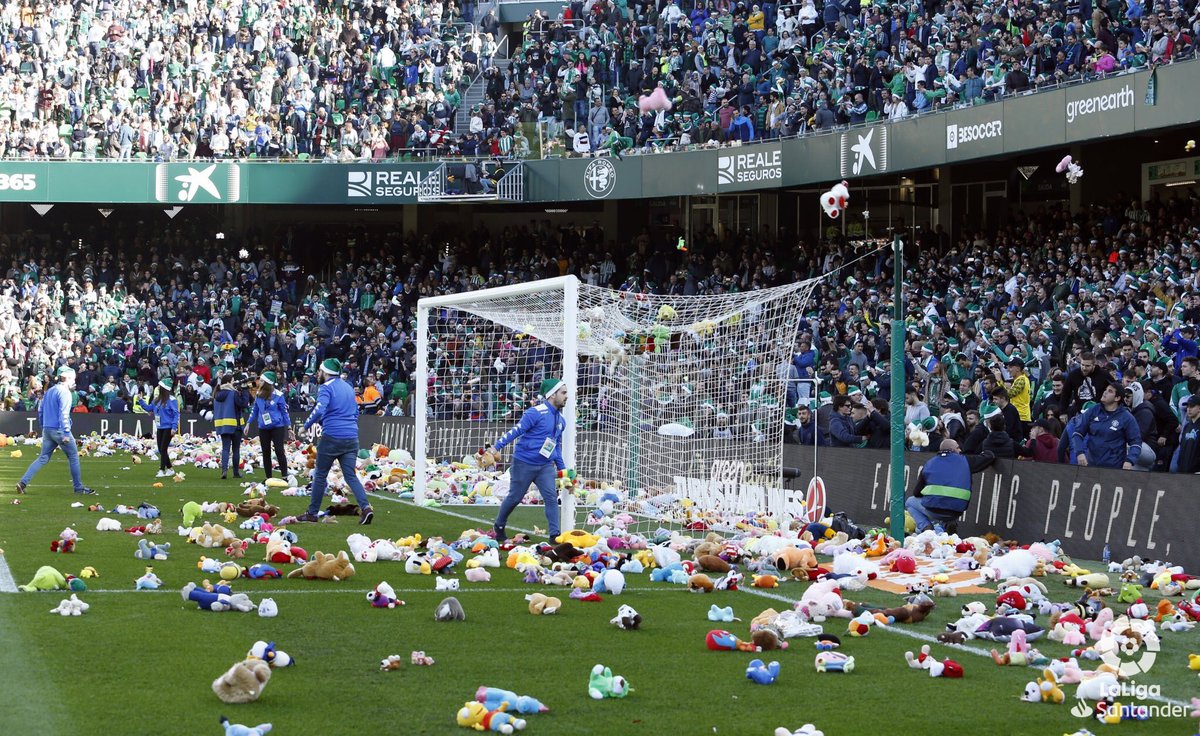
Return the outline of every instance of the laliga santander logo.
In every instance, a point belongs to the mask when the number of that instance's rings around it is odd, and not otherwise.
[[[1152,621],[1135,619],[1122,615],[1113,622],[1111,636],[1105,637],[1096,645],[1102,662],[1118,670],[1122,677],[1129,677],[1148,672],[1155,662],[1160,648],[1160,643]]]

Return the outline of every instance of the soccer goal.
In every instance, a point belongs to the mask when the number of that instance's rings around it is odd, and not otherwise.
[[[579,489],[562,497],[562,529],[591,524],[616,524],[638,532],[729,527],[747,516],[772,514],[781,521],[796,508],[781,480],[782,449],[789,371],[800,319],[818,279],[755,291],[693,296],[652,295],[594,287],[568,276],[516,285],[421,299],[418,304],[414,494],[418,501],[446,489],[447,478],[461,474],[477,450],[500,437],[536,401],[542,379],[562,376],[571,396],[565,408],[564,461],[579,473]],[[484,485],[488,492],[506,493],[504,481]]]

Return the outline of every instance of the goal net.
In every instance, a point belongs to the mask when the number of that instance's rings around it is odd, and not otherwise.
[[[422,299],[418,306],[415,496],[447,502],[497,503],[508,490],[503,461],[496,470],[473,467],[475,452],[502,436],[539,397],[542,379],[562,377],[569,389],[563,449],[565,463],[577,471],[579,482],[574,493],[562,494],[562,529],[610,524],[648,535],[660,530],[727,528],[748,517],[774,516],[778,520],[799,513],[798,500],[781,483],[783,431],[786,412],[798,392],[787,390],[798,325],[817,279],[754,291],[694,296],[655,295],[588,286],[570,276],[514,286]],[[527,499],[540,498],[536,488],[529,488]]]

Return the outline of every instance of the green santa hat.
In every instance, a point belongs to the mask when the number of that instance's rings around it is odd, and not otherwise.
[[[920,420],[917,424],[924,432],[930,432],[936,429],[938,421],[936,417],[930,416]]]
[[[274,387],[277,385],[278,379],[276,373],[272,371],[266,371],[259,377],[263,382]]]
[[[172,381],[168,378],[164,378],[158,382],[158,386],[163,389],[169,391],[173,390],[173,385]]]
[[[984,420],[1003,415],[1001,409],[997,406],[989,402],[985,402],[980,405],[979,410],[980,415]]]
[[[56,370],[55,375],[60,380],[73,378],[77,373],[68,365],[62,365]]]
[[[321,372],[332,376],[337,376],[341,374],[342,370],[342,366],[341,361],[335,358],[330,358],[323,361],[320,366]]]
[[[820,391],[819,394],[819,398],[821,405],[832,404],[832,396],[830,392],[826,391]]]
[[[540,392],[543,397],[548,398],[559,390],[566,388],[565,382],[560,378],[548,378],[542,381],[540,388]]]

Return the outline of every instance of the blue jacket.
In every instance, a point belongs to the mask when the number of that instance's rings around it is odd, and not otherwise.
[[[831,447],[864,447],[862,436],[855,433],[855,426],[853,420],[849,417],[834,413],[830,418],[829,430]]]
[[[270,399],[265,400],[258,396],[254,399],[254,404],[247,422],[255,425],[260,429],[271,429],[282,428],[286,429],[290,427],[290,419],[287,408],[286,398],[282,392],[274,390]]]
[[[232,389],[222,389],[217,391],[214,397],[213,412],[213,420],[215,431],[218,435],[233,434],[240,430],[244,424],[243,414],[247,405],[245,393]]]
[[[336,376],[319,387],[317,405],[303,426],[306,430],[314,424],[322,424],[323,434],[335,439],[358,439],[358,409],[353,388],[344,380]]]
[[[39,410],[39,422],[44,430],[59,430],[65,433],[70,433],[72,428],[71,411],[73,404],[73,397],[71,389],[64,383],[58,382],[48,389],[42,400]]]
[[[1125,461],[1135,465],[1141,451],[1142,437],[1136,421],[1126,407],[1120,405],[1111,413],[1098,403],[1082,415],[1079,424],[1071,436],[1071,451],[1074,458],[1084,452],[1090,466],[1113,468],[1120,468]]]
[[[157,428],[175,430],[179,427],[180,412],[177,399],[170,397],[163,403],[149,403],[142,399],[138,400],[139,405],[147,412],[154,414]]]
[[[566,423],[561,414],[547,401],[525,410],[518,424],[503,435],[495,445],[495,449],[499,450],[518,439],[514,454],[514,460],[535,465],[544,465],[552,461],[560,471],[565,467],[562,455],[562,436]],[[555,443],[548,456],[542,454],[542,450],[548,439]]]
[[[963,513],[970,506],[972,483],[971,476],[989,466],[996,458],[991,452],[985,451],[979,455],[966,455],[949,452],[941,452],[926,462],[919,474],[914,495],[922,499],[921,503],[925,508],[955,515]]]

